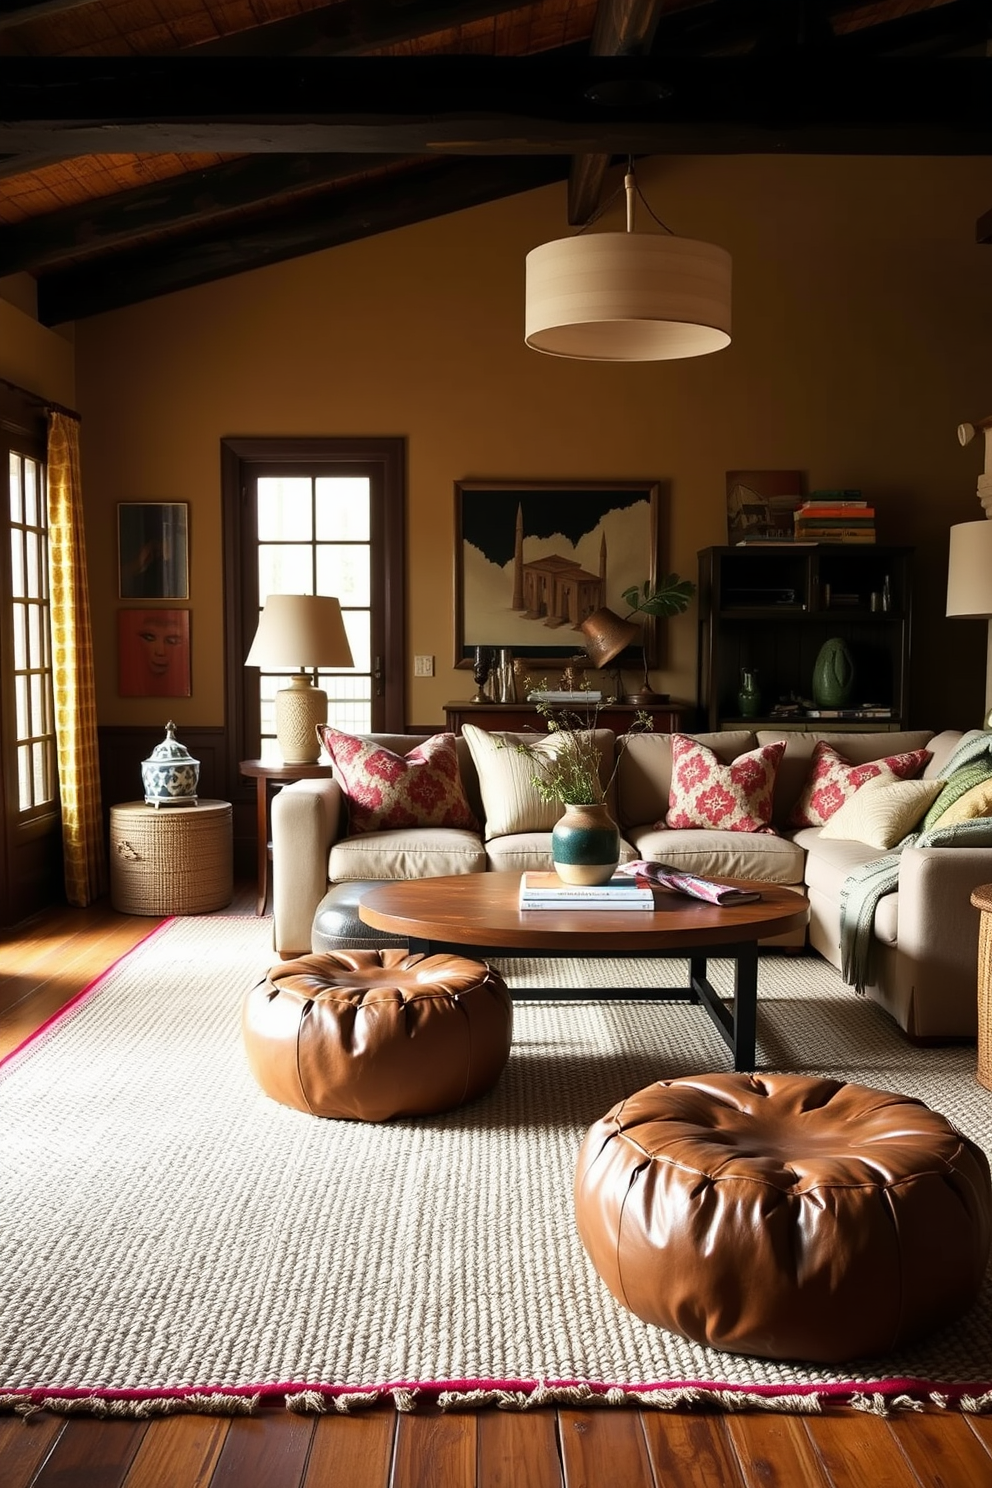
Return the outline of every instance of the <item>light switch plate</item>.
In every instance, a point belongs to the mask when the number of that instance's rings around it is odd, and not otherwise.
[[[434,675],[434,657],[431,655],[415,655],[414,660],[414,675],[420,677],[430,677]]]

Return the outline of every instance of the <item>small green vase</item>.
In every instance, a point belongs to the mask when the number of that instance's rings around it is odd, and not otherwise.
[[[552,828],[551,841],[553,866],[559,878],[566,884],[593,885],[607,883],[618,867],[620,852],[620,832],[604,804],[566,804],[564,812]]]
[[[742,717],[753,718],[760,714],[762,701],[760,689],[757,684],[757,674],[754,670],[744,669],[741,674],[741,685],[738,695],[738,707]]]
[[[814,664],[811,688],[814,702],[821,707],[844,707],[852,698],[855,679],[855,669],[853,659],[846,643],[840,638],[831,638],[822,645]]]

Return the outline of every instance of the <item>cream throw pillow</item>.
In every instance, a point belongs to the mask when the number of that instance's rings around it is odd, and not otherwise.
[[[975,785],[960,796],[939,816],[934,824],[937,829],[969,820],[992,816],[992,778],[988,778]]]
[[[829,818],[821,830],[821,837],[861,841],[883,852],[891,849],[916,827],[945,783],[940,780],[913,780],[892,782],[880,777],[868,781]]]
[[[561,802],[544,802],[531,782],[536,768],[528,757],[517,752],[514,735],[488,731],[466,723],[461,730],[476,768],[485,816],[485,836],[489,838],[515,833],[551,830],[564,811]],[[536,737],[529,747],[552,755],[555,745],[554,735]]]

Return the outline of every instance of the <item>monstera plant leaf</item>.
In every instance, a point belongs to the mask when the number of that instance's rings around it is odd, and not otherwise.
[[[695,592],[695,585],[691,581],[682,579],[674,572],[663,577],[652,589],[650,581],[645,580],[642,587],[633,586],[622,593],[631,613],[640,612],[655,616],[669,616],[684,612],[688,606]]]

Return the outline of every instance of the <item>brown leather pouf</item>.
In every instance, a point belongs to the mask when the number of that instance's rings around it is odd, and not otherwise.
[[[242,1002],[242,1033],[250,1067],[261,1088],[276,1101],[319,1116],[384,1121],[396,1116],[439,1113],[481,1095],[496,1083],[509,1057],[512,1029],[512,1000],[501,976],[484,963],[452,955],[410,955],[403,949],[361,949],[310,955],[276,965]]]
[[[939,1114],[910,1097],[837,1081],[805,1076],[718,1074],[657,1082],[619,1103],[588,1131],[581,1146],[573,1184],[578,1233],[599,1275],[618,1301],[639,1317],[709,1347],[768,1358],[836,1362],[887,1352],[953,1319],[975,1301],[989,1259],[992,1188],[986,1155]]]

